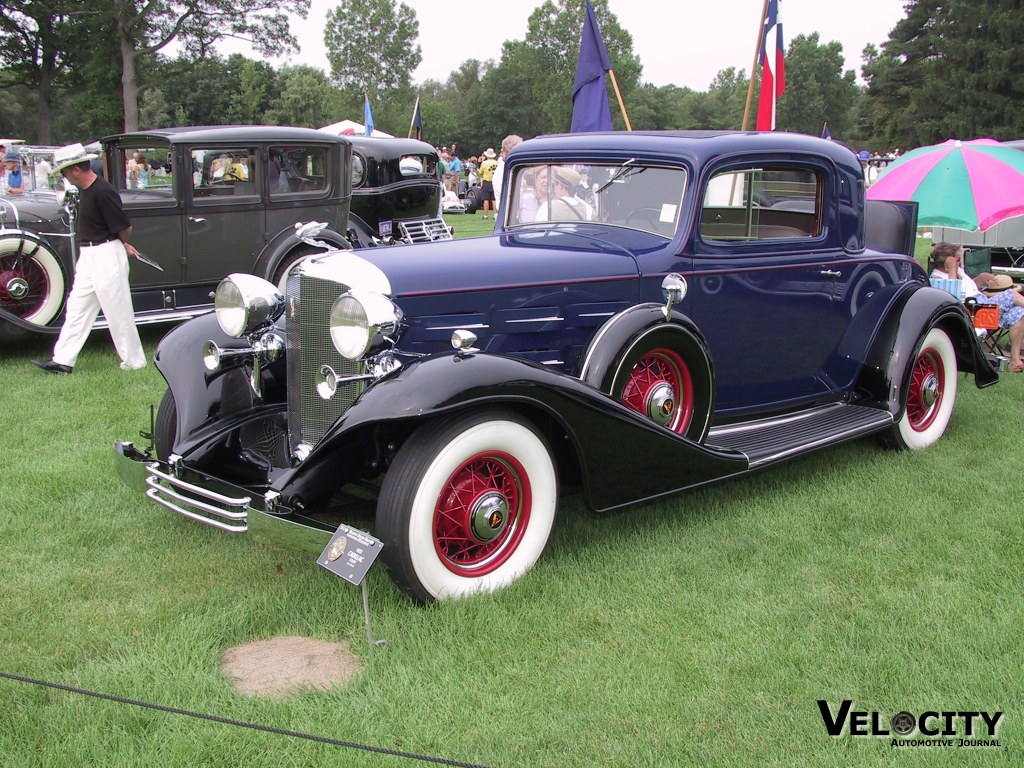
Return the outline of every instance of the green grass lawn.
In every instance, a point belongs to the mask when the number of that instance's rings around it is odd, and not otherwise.
[[[599,519],[588,514],[577,497],[566,498],[548,550],[535,569],[505,592],[424,608],[405,600],[377,565],[368,578],[375,633],[390,645],[368,652],[359,591],[324,573],[308,556],[264,547],[189,523],[134,494],[114,475],[111,443],[136,436],[165,388],[155,368],[123,373],[104,331],[91,340],[71,377],[47,376],[27,363],[50,352],[49,340],[30,341],[1,351],[0,581],[3,585],[0,671],[157,704],[385,748],[495,766],[738,766],[1019,765],[1024,744],[1024,586],[1019,488],[1020,432],[1014,420],[1024,398],[1024,376],[1004,375],[997,386],[980,392],[963,376],[954,420],[945,438],[925,453],[891,453],[864,439],[760,473]],[[0,678],[0,766],[401,766],[412,761],[130,706]],[[275,701],[237,695],[218,669],[219,655],[231,646],[282,634],[348,640],[366,667],[348,687]],[[897,748],[884,738],[827,735],[816,701],[892,716],[900,710],[1003,710],[998,749]],[[450,217],[461,232],[483,224],[478,215]],[[151,355],[160,332],[145,329],[143,342]]]

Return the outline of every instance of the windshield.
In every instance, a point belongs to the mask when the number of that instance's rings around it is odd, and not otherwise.
[[[645,165],[631,158],[623,163],[609,164],[542,164],[517,166],[511,184],[505,226],[509,228],[543,222],[569,222],[594,221],[641,230],[669,238],[674,235],[681,211],[687,173],[682,169]]]

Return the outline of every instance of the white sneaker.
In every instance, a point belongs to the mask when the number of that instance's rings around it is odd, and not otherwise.
[[[120,370],[140,370],[146,367],[146,363],[144,361],[139,365],[130,365],[125,362],[120,362]]]

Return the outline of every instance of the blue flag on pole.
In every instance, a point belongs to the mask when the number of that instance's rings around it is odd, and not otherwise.
[[[415,137],[418,140],[423,140],[423,135],[422,118],[420,108],[420,97],[417,95],[412,119],[410,127],[409,138]]]
[[[368,136],[372,136],[374,129],[374,124],[370,104],[368,98],[368,94],[364,94],[364,113],[365,135]]]
[[[823,124],[823,129],[821,135],[821,139],[831,140],[832,137],[827,121]]]
[[[573,108],[570,132],[609,131],[613,129],[605,80],[605,73],[611,69],[611,63],[599,29],[599,25],[590,0],[585,1],[585,16],[583,26],[575,81],[573,89]]]

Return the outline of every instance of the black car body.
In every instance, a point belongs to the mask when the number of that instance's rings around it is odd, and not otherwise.
[[[179,326],[160,343],[155,362],[169,384],[155,424],[155,454],[118,444],[123,467],[143,472],[152,499],[188,517],[232,532],[273,531],[329,538],[331,505],[346,488],[378,487],[375,524],[390,575],[411,597],[423,601],[500,588],[530,568],[542,553],[555,518],[560,486],[579,486],[590,509],[605,512],[762,468],[837,443],[873,434],[895,448],[925,448],[941,437],[952,415],[959,371],[972,372],[979,388],[996,382],[963,305],[930,285],[913,255],[916,208],[876,201],[866,208],[861,167],[851,150],[818,138],[774,133],[618,133],[542,137],[520,144],[507,158],[503,212],[493,236],[391,249],[332,251],[305,260],[290,273],[283,294],[266,282],[234,275],[221,284],[217,313]],[[577,185],[564,195],[554,179]]]
[[[346,136],[352,142],[352,197],[349,221],[349,233],[354,247],[366,247],[393,242],[409,243],[451,239],[451,234],[440,215],[443,190],[440,175],[439,154],[430,144],[413,139]]]

